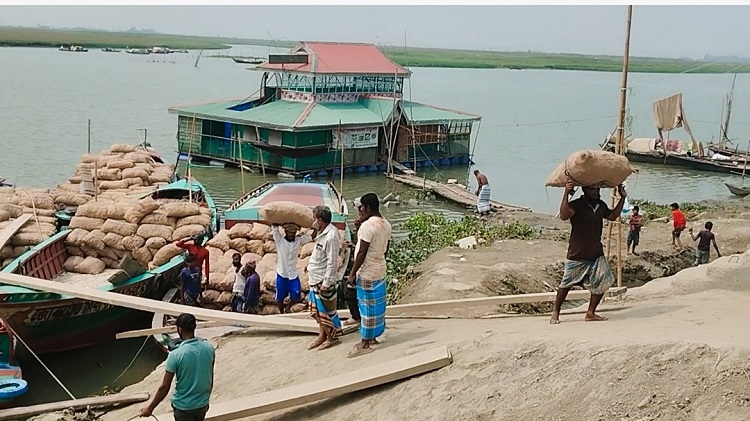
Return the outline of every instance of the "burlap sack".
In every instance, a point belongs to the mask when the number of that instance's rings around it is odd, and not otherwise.
[[[289,311],[292,313],[300,313],[308,310],[308,305],[304,303],[297,303],[291,306],[290,305]]]
[[[9,213],[7,211],[0,209],[0,222],[4,222],[9,220],[11,217]]]
[[[213,263],[219,259],[223,257],[224,253],[225,252],[220,249],[215,247],[207,246],[206,249],[207,249],[209,253],[210,263]]]
[[[254,223],[250,236],[250,239],[255,240],[260,240],[264,242],[270,238],[271,234],[270,227],[267,225],[260,223]]]
[[[13,247],[10,245],[6,245],[1,248],[0,249],[0,260],[3,260],[8,258],[12,256],[13,251]]]
[[[172,239],[173,231],[170,227],[162,225],[148,224],[143,224],[138,227],[137,231],[137,235],[147,239],[154,237],[160,237],[164,239],[169,241]]]
[[[70,272],[74,272],[77,265],[78,265],[84,261],[84,257],[74,256],[69,256],[66,260],[63,266],[64,270]]]
[[[135,235],[139,228],[137,224],[125,222],[112,219],[107,219],[103,224],[101,228],[103,232],[108,233],[114,233],[124,237]]]
[[[246,245],[247,241],[243,238],[236,238],[231,240],[230,241],[230,249],[240,254],[244,254],[246,250]]]
[[[125,215],[132,205],[125,203],[119,202],[121,203],[116,203],[108,205],[107,217],[108,219],[119,220],[125,220]]]
[[[244,253],[241,259],[241,262],[243,265],[249,261],[255,261],[257,265],[257,263],[261,262],[262,258],[262,256],[254,253]]]
[[[153,163],[153,159],[147,152],[143,151],[136,151],[127,153],[124,157],[136,163]]]
[[[121,159],[117,160],[112,160],[107,163],[107,168],[112,169],[118,169],[122,170],[127,169],[134,167],[134,162],[130,160],[126,159]],[[124,175],[123,178],[127,178]]]
[[[99,154],[91,154],[87,153],[82,155],[81,159],[81,163],[92,163],[92,164],[96,162],[100,156]]]
[[[308,292],[310,288],[309,287],[309,277],[308,273],[303,270],[299,270],[301,271],[298,271],[300,282],[300,288],[302,292]]]
[[[29,246],[13,246],[12,251],[12,255],[11,257],[15,259],[21,256],[30,250],[32,248]]]
[[[167,245],[168,242],[163,238],[161,237],[153,237],[148,239],[145,243],[145,247],[146,247],[153,250],[159,250],[163,247]]]
[[[572,180],[576,186],[590,186],[615,187],[624,182],[636,169],[632,167],[626,157],[602,150],[584,150],[572,154],[554,170],[545,182],[545,186],[552,187],[564,187],[568,178]]]
[[[234,271],[233,273],[225,274],[212,273],[209,279],[209,288],[214,289],[220,291],[226,291],[231,292],[236,278]]]
[[[89,233],[89,231],[83,229],[77,228],[79,229],[74,229],[68,234],[66,238],[66,242],[73,245],[78,246],[84,245],[84,240]]]
[[[301,247],[299,257],[301,258],[305,258],[310,257],[314,249],[316,243],[315,242],[311,242],[306,244]]]
[[[113,144],[110,148],[111,151],[117,153],[126,153],[126,154],[134,151],[135,150],[135,146],[128,144]]]
[[[124,250],[124,243],[123,245],[124,236],[114,233],[107,233],[102,240],[106,245],[114,249]]]
[[[16,194],[0,194],[0,204],[14,204],[12,205],[18,204],[18,200],[17,196],[14,195]]]
[[[264,242],[260,240],[251,240],[246,242],[246,251],[257,255],[262,256],[265,254],[264,247]]]
[[[131,252],[136,249],[144,246],[146,240],[136,235],[130,235],[132,236],[127,236],[123,238],[122,244],[124,249]]]
[[[149,175],[153,173],[154,172],[153,165],[149,163],[135,163],[135,167],[144,171]]]
[[[104,263],[99,259],[94,257],[88,256],[82,261],[77,265],[74,268],[73,272],[85,274],[89,274],[94,275],[102,273],[106,268]]]
[[[96,250],[101,254],[107,247],[103,240],[106,234],[100,230],[93,230],[83,239],[83,245],[91,248]]]
[[[221,292],[216,290],[210,289],[208,289],[203,292],[203,298],[204,302],[209,303],[216,303],[218,300],[221,294]]]
[[[23,207],[23,213],[26,214],[26,213],[38,216],[54,217],[56,212],[54,209],[48,209],[36,208],[36,209],[29,207]]]
[[[85,245],[81,245],[80,248],[84,255],[85,256],[99,257],[97,256],[99,255],[98,251]]]
[[[206,233],[206,227],[199,225],[185,225],[174,230],[171,238],[173,242],[185,238],[190,237],[194,235],[202,235]]]
[[[105,222],[103,219],[93,218],[78,216],[74,216],[71,221],[68,227],[72,229],[79,228],[90,231],[102,228]]]
[[[116,190],[127,189],[129,186],[129,182],[122,180],[118,180],[116,181],[100,181],[98,184],[99,189],[103,191],[104,190]]]
[[[134,177],[136,178],[123,178],[122,182],[126,183],[128,185],[128,189],[133,190],[141,187],[144,186],[144,181],[140,178]]]
[[[172,177],[171,174],[155,173],[151,173],[148,178],[150,184],[161,183],[168,183],[170,182]]]
[[[180,218],[176,223],[176,228],[179,228],[183,226],[192,225],[198,225],[204,227],[210,226],[211,221],[211,217],[203,214],[198,214],[200,215],[196,215]],[[235,238],[231,236],[231,229],[230,232],[230,238]]]
[[[181,218],[200,214],[200,207],[197,203],[183,202],[174,202],[172,203],[168,203],[163,206],[162,209],[168,217]]]
[[[6,203],[0,203],[0,210],[2,210],[8,213],[10,218],[15,218],[13,219],[20,217],[23,213],[23,207],[12,204]]]
[[[121,170],[113,168],[105,168],[99,167],[96,171],[97,182],[108,181],[116,181],[121,179]]]
[[[169,217],[161,210],[157,210],[150,214],[145,216],[140,223],[143,224],[149,224],[162,225],[167,226],[173,229],[176,227],[176,219]]]
[[[69,256],[76,256],[85,257],[85,255],[81,248],[74,246],[69,246],[65,248]]]
[[[259,272],[261,279],[261,283],[264,289],[269,292],[276,292],[276,283],[277,273],[275,269],[273,270],[268,270],[263,272]],[[275,302],[275,300],[272,301]]]
[[[89,202],[78,207],[76,211],[76,216],[82,216],[92,218],[102,219],[106,220],[108,217],[108,212],[111,205],[103,203]]]
[[[86,204],[90,199],[90,197],[84,194],[67,193],[63,192],[55,195],[54,202],[60,204],[67,206],[80,206]]]
[[[107,257],[100,257],[99,259],[104,263],[106,268],[115,269],[119,268],[119,261],[120,260]]]
[[[276,253],[277,251],[276,244],[273,240],[269,240],[264,243],[263,248],[264,254],[271,253]]]
[[[50,194],[28,194],[19,190],[16,194],[17,200],[17,204],[24,207],[31,208],[50,210],[54,210],[55,206],[54,202]]]
[[[168,262],[185,251],[174,244],[168,244],[163,247],[154,255],[153,262],[154,265],[159,266],[164,264]]]
[[[121,173],[123,179],[130,178],[138,178],[148,182],[149,178],[149,173],[145,170],[141,168],[131,168],[123,169],[122,174]]]
[[[293,223],[301,227],[308,228],[312,226],[313,220],[313,213],[311,208],[294,202],[286,201],[276,201],[266,205],[259,211],[259,215],[266,221],[273,224],[278,224]]]
[[[125,221],[136,224],[140,223],[143,218],[147,215],[159,209],[160,204],[152,198],[148,197],[140,200],[126,213],[125,217]]]
[[[147,269],[150,261],[154,258],[151,252],[147,247],[140,247],[132,250],[132,255],[138,264]]]
[[[225,252],[230,249],[230,239],[227,234],[226,230],[220,232],[208,241],[206,244],[207,247],[212,247],[217,248]]]
[[[68,180],[69,183],[78,187],[79,184],[83,182],[83,177],[81,176],[71,176]]]
[[[230,292],[225,291],[220,293],[219,297],[216,299],[215,303],[224,306],[228,305],[231,303],[232,293]]]
[[[250,223],[237,223],[229,230],[228,235],[231,239],[237,238],[241,238],[250,239],[252,234],[254,224]]]
[[[263,255],[263,257],[261,261],[262,264],[269,267],[276,268],[277,259],[277,255],[274,253],[268,253]]]

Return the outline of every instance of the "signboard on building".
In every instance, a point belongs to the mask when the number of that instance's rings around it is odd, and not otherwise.
[[[376,147],[378,146],[378,127],[374,128],[367,128],[343,130],[340,131],[336,129],[333,130],[333,140],[334,148],[341,149],[342,138],[344,149],[360,149]]]

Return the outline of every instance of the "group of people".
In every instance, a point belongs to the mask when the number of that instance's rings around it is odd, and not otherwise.
[[[307,349],[323,350],[341,343],[339,337],[343,332],[342,324],[337,312],[338,258],[340,245],[338,231],[332,223],[332,213],[326,206],[318,206],[313,211],[314,222],[311,232],[298,236],[297,225],[272,226],[272,234],[277,246],[276,302],[282,314],[290,308],[283,302],[289,296],[291,305],[301,300],[301,286],[297,269],[297,260],[300,246],[314,240],[315,244],[306,269],[310,285],[309,304],[311,315],[319,325],[319,335]],[[354,262],[346,282],[346,300],[352,314],[346,324],[359,324],[361,339],[348,353],[349,358],[370,353],[385,329],[386,291],[386,255],[390,245],[391,225],[380,213],[378,196],[369,192],[357,201],[358,215],[355,224],[357,228],[357,242],[346,246],[354,248]],[[140,412],[140,417],[149,417],[167,395],[174,380],[176,384],[171,403],[175,421],[203,421],[209,408],[209,399],[212,391],[215,360],[215,350],[208,341],[195,337],[196,318],[186,312],[178,317],[175,323],[181,344],[168,355],[163,379],[152,400]],[[187,250],[186,266],[180,275],[180,291],[182,302],[189,305],[198,305],[202,289],[203,269],[209,274],[209,258],[200,235],[176,242],[177,246]],[[231,307],[233,311],[257,314],[260,280],[253,260],[242,265],[240,254],[235,254],[232,259],[236,274]]]
[[[710,256],[710,249],[713,245],[718,257],[722,257],[717,245],[715,235],[712,231],[713,225],[712,221],[708,221],[704,224],[704,228],[696,234],[691,226],[688,230],[692,240],[698,242],[696,250],[694,265],[708,264]],[[627,248],[628,254],[636,254],[636,248],[639,244],[641,228],[643,224],[639,206],[634,206],[629,221],[629,230],[627,240]],[[682,249],[681,234],[687,227],[686,217],[680,208],[678,203],[673,203],[670,205],[671,211],[671,219],[673,223],[673,228],[671,234],[672,243],[675,248]]]

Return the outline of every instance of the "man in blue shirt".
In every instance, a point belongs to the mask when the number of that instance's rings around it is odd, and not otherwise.
[[[201,272],[200,268],[193,265],[196,257],[192,254],[188,254],[185,259],[187,266],[181,270],[179,277],[179,287],[181,300],[182,304],[193,306],[197,306],[198,302],[198,298],[201,294]]]
[[[176,386],[171,400],[175,421],[203,421],[208,410],[210,396],[213,386],[213,379],[215,356],[215,351],[212,345],[203,339],[195,337],[196,319],[192,314],[182,314],[176,320],[177,332],[182,341],[178,347],[169,353],[166,363],[166,369],[162,382],[148,406],[142,409],[140,413],[140,417],[150,417],[154,410],[168,394],[173,379],[176,375]]]

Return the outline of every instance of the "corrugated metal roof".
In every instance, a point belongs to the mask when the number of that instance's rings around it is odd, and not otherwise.
[[[407,77],[412,73],[389,59],[375,46],[371,44],[321,42],[304,42],[293,49],[290,53],[307,52],[310,56],[307,64],[275,64],[263,63],[254,69],[270,71],[283,71],[326,74],[343,74],[382,75]]]
[[[447,123],[453,121],[480,121],[482,117],[477,115],[428,105],[404,100],[400,102],[406,120],[415,123]]]
[[[194,115],[198,118],[231,122],[237,124],[258,125],[275,129],[290,131],[297,129],[309,129],[341,126],[370,126],[382,124],[393,113],[393,100],[378,100],[364,99],[353,103],[317,103],[311,104],[303,102],[280,100],[243,111],[235,111],[228,108],[238,105],[239,101],[215,103],[170,108],[170,112],[186,116]],[[309,105],[310,109],[306,110]]]

